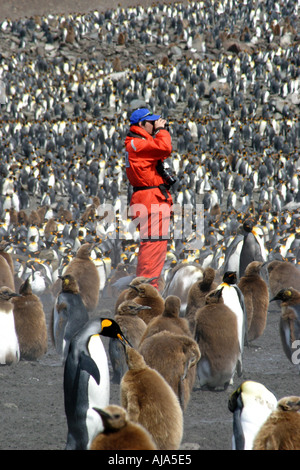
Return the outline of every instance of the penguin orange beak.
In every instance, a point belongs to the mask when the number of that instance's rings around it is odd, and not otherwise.
[[[118,333],[117,336],[117,337],[124,346],[128,346],[127,345],[131,347],[133,347],[123,334]]]

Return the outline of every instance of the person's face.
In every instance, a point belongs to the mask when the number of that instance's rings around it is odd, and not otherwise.
[[[151,120],[153,121],[146,121],[146,120],[141,122],[141,126],[151,135],[153,135],[154,131],[154,125],[155,121]]]

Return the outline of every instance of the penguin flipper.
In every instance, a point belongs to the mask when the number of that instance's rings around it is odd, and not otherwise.
[[[98,385],[100,384],[100,373],[98,368],[94,360],[89,356],[83,352],[81,352],[79,359],[79,367],[80,369],[85,371],[94,378]]]

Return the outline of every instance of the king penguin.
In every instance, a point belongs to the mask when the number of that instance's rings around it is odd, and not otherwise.
[[[255,226],[253,219],[248,219],[243,223],[244,237],[242,248],[240,253],[239,268],[239,272],[238,274],[239,278],[244,275],[245,270],[249,263],[253,261],[260,261],[265,262],[267,259],[267,255],[265,247],[264,248],[263,238],[259,228]]]
[[[51,327],[52,339],[56,350],[64,363],[67,355],[70,342],[75,333],[81,329],[89,319],[89,316],[85,305],[80,294],[78,283],[74,276],[70,274],[67,274],[63,276],[59,276],[62,282],[61,292],[59,294],[56,299],[52,310]]]
[[[236,315],[229,307],[225,305],[222,295],[224,286],[209,293],[206,297],[206,305],[196,311],[195,320],[195,328],[194,337],[199,347],[201,353],[201,357],[197,364],[197,372],[200,388],[204,388],[210,390],[221,389],[225,390],[232,381],[236,370],[240,377],[241,374],[241,354],[238,337],[237,319]]]
[[[0,365],[10,365],[14,363],[18,363],[20,359],[20,351],[18,339],[16,332],[15,325],[13,310],[13,304],[9,301],[14,297],[20,296],[18,294],[14,293],[11,289],[5,286],[1,286],[0,289]]]
[[[16,331],[18,338],[20,353],[20,359],[35,361],[44,355],[47,351],[48,343],[48,339],[46,319],[43,304],[38,296],[33,293],[31,288],[30,277],[28,277],[21,285],[19,289],[19,295],[12,298],[14,318]]]
[[[151,307],[138,304],[132,300],[124,300],[118,307],[114,318],[120,327],[123,333],[134,348],[138,348],[142,337],[147,327],[146,323],[138,315],[139,311],[142,310],[150,309]],[[109,355],[113,371],[112,383],[120,383],[122,377],[127,370],[128,369],[126,359],[125,351],[123,346],[118,339],[110,338],[109,341]]]
[[[290,362],[299,364],[299,354],[297,354],[297,349],[299,349],[300,331],[300,292],[291,287],[282,289],[270,300],[270,302],[276,300],[281,302],[281,314],[279,324],[280,337],[284,353]]]
[[[300,450],[300,396],[287,396],[282,398],[278,401],[276,409],[274,410],[263,424],[255,437],[252,450]]]
[[[101,427],[101,420],[99,415],[93,408],[102,408],[109,405],[110,389],[110,382],[108,362],[107,357],[100,335],[117,338],[125,345],[129,344],[121,331],[119,326],[113,319],[105,318],[95,318],[88,321],[80,331],[74,335],[71,341],[64,368],[64,376],[63,380],[65,412],[67,420],[68,431],[67,436],[66,450],[87,450],[95,436]]]
[[[89,450],[113,450],[117,451],[124,450],[156,450],[157,448],[150,433],[145,428],[139,424],[130,420],[127,412],[124,408],[117,405],[110,405],[104,409],[96,409],[102,419],[104,427],[104,431],[98,434],[93,441]]]
[[[224,302],[235,314],[237,318],[238,336],[241,354],[242,356],[245,342],[247,339],[247,320],[246,309],[244,301],[244,297],[241,290],[237,285],[237,277],[236,272],[232,271],[227,271],[223,276],[223,282],[216,288],[218,289],[222,288],[222,295]]]
[[[276,408],[277,400],[274,394],[263,385],[254,381],[249,380],[243,382],[231,395],[228,402],[228,408],[233,414],[233,425],[232,448],[234,450],[252,450],[253,442],[258,431],[271,413]]]
[[[244,275],[240,279],[238,285],[243,294],[247,315],[247,337],[248,341],[253,341],[262,335],[265,329],[267,321],[267,316],[269,304],[269,293],[268,286],[264,279],[261,277],[260,272],[263,263],[258,261],[253,261],[247,265]]]

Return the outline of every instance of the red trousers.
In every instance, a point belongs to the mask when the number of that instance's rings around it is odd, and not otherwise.
[[[167,250],[167,240],[157,240],[155,241],[141,241],[140,243],[136,273],[137,277],[141,276],[149,278],[155,277],[159,277],[163,268],[166,256]],[[150,283],[158,289],[157,278]]]

